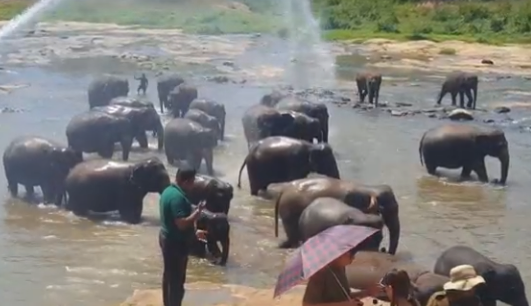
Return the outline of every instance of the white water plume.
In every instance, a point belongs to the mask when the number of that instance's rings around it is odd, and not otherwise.
[[[295,87],[303,88],[318,87],[331,88],[335,83],[335,60],[326,44],[321,39],[321,31],[319,22],[314,16],[312,12],[310,0],[280,0],[284,7],[284,15],[289,35],[290,68],[288,71],[289,82]]]
[[[5,25],[0,29],[0,40],[4,39],[21,27],[27,24],[34,19],[44,12],[48,9],[52,8],[58,4],[62,0],[41,0],[36,3],[22,12],[22,13],[18,15],[12,19]]]

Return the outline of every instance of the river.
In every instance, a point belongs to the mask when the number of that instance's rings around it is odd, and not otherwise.
[[[531,262],[527,260],[530,246],[526,242],[531,233],[528,218],[531,208],[527,202],[528,188],[531,184],[529,134],[510,128],[506,129],[510,146],[511,162],[507,187],[503,188],[474,182],[457,183],[458,170],[448,179],[429,177],[419,161],[418,144],[422,132],[442,122],[422,115],[396,118],[383,111],[359,112],[349,107],[338,107],[329,103],[330,123],[330,142],[336,152],[342,178],[372,183],[385,183],[392,186],[399,200],[402,231],[399,251],[412,253],[415,260],[431,269],[438,254],[447,247],[457,244],[467,244],[498,260],[517,264],[526,282],[531,279]],[[146,197],[143,224],[133,226],[114,221],[95,222],[82,219],[55,208],[29,204],[9,196],[4,175],[0,175],[0,233],[0,294],[3,304],[13,306],[110,305],[121,301],[136,288],[154,288],[160,284],[161,263],[157,241],[158,221],[157,194]],[[132,95],[137,84],[132,77],[139,69],[112,59],[80,59],[58,62],[49,67],[5,66],[6,70],[0,71],[0,84],[25,83],[31,86],[0,96],[0,106],[24,110],[20,112],[0,114],[0,148],[4,148],[16,135],[39,135],[66,142],[65,127],[71,116],[88,109],[86,89],[91,78],[105,71],[129,76]],[[244,170],[242,190],[236,188],[230,215],[232,226],[232,246],[228,265],[224,267],[211,266],[207,262],[195,259],[191,261],[188,282],[207,281],[262,286],[272,286],[286,252],[277,249],[273,228],[273,202],[250,197]],[[219,84],[205,81],[200,73],[195,73],[194,82],[198,85],[200,96],[214,99],[225,104],[227,111],[227,139],[215,151],[215,169],[220,177],[236,186],[238,170],[246,151],[241,122],[243,112],[283,79],[261,84],[255,81],[248,84]],[[381,69],[384,79],[380,97],[382,101],[413,103],[425,107],[432,106],[443,75],[439,73],[417,72],[409,70]],[[478,105],[482,106],[501,101],[526,101],[525,92],[531,91],[531,82],[519,77],[500,78],[490,75],[481,75]],[[239,67],[258,62],[282,67],[283,45],[278,41],[265,37],[263,45],[253,48],[234,61]],[[340,80],[350,80],[365,65],[361,57],[342,57],[337,73]],[[149,151],[133,150],[132,161],[155,154],[165,161],[165,156],[156,152],[152,138]],[[498,160],[487,159],[490,178],[499,178],[500,173]],[[194,306],[212,302],[212,297],[196,294],[187,298]],[[148,97],[155,102],[157,97],[155,79],[151,73]],[[352,99],[356,99],[353,86],[348,93]],[[525,118],[527,113],[511,114]]]

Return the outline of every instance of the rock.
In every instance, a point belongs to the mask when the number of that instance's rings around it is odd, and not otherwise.
[[[224,66],[234,67],[235,64],[233,62],[229,61],[226,61],[224,62],[223,63]]]
[[[483,64],[489,65],[493,65],[494,63],[492,60],[488,59],[484,59],[480,62]]]
[[[448,114],[448,118],[452,120],[474,120],[473,114],[469,111],[461,108],[458,108],[452,111]]]
[[[499,114],[504,113],[508,113],[512,110],[510,108],[503,106],[499,106],[501,107],[496,107],[494,110],[494,112]]]
[[[389,60],[393,58],[389,55],[382,55],[379,57],[383,60]]]
[[[210,81],[218,83],[226,83],[230,82],[230,79],[226,76],[214,76],[212,77],[207,77],[207,80]]]
[[[398,107],[410,107],[414,104],[402,102],[395,102],[395,106]]]
[[[403,111],[391,110],[390,112],[392,116],[394,116],[398,117],[407,115],[408,113]]]

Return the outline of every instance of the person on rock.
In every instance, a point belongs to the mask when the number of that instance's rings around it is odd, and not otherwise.
[[[139,78],[135,77],[135,80],[140,80],[139,85],[137,89],[137,94],[140,94],[140,91],[142,91],[144,96],[146,93],[148,85],[148,80],[145,74],[143,72]]]

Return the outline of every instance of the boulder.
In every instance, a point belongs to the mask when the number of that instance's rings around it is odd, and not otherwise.
[[[470,120],[474,120],[473,114],[469,111],[461,108],[458,108],[453,110],[448,114],[448,118],[452,120],[464,120],[468,121]]]

